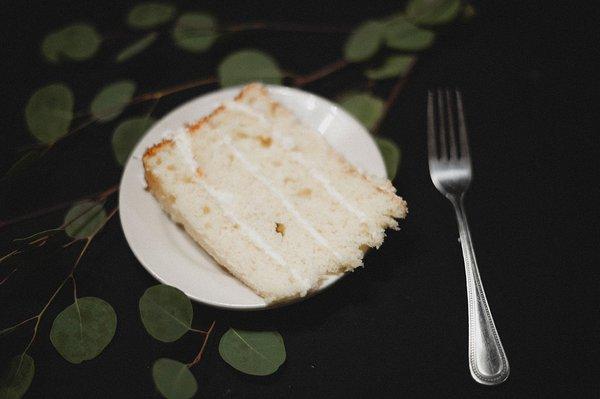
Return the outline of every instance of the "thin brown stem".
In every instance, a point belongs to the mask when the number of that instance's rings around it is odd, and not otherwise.
[[[21,253],[23,251],[17,250],[16,249],[12,251],[5,255],[0,258],[0,263],[9,258],[13,256],[14,255]]]
[[[204,338],[203,343],[200,350],[196,356],[193,360],[193,361],[187,364],[188,368],[192,367],[200,361],[204,352],[206,346],[208,342],[210,335],[214,328],[216,321],[213,321],[210,327],[206,333],[204,334]]]
[[[400,77],[396,82],[392,88],[384,104],[383,112],[382,112],[381,116],[377,121],[372,129],[372,134],[375,134],[379,131],[381,124],[387,115],[389,111],[394,104],[400,93],[406,84],[417,62],[416,56],[410,65],[407,73]]]
[[[51,149],[58,143],[65,139],[82,130],[86,127],[92,124],[98,120],[95,118],[88,118],[88,119],[75,128],[71,130],[64,135],[59,138],[48,146],[45,152],[47,152]]]
[[[63,209],[72,204],[79,201],[90,198],[104,199],[119,189],[119,185],[115,185],[100,193],[86,196],[73,200],[62,202],[45,208],[39,209],[35,211],[12,219],[5,221],[0,221],[0,229],[17,223],[35,218],[41,216]]]
[[[321,68],[309,74],[297,76],[294,80],[293,84],[298,87],[302,87],[310,83],[320,79],[331,74],[340,70],[349,65],[349,62],[344,59],[340,59],[332,63],[328,64]]]
[[[0,280],[0,285],[3,285],[12,275],[13,274],[18,270],[18,268],[14,268],[10,273]]]
[[[229,25],[217,30],[219,31],[226,32],[238,32],[256,30],[278,31],[283,32],[314,33],[349,33],[352,29],[345,27],[341,27],[317,25],[307,25],[292,23],[271,22],[263,21],[255,21]]]
[[[197,333],[203,334],[207,334],[207,331],[203,330],[196,329],[192,328],[189,328],[189,330]]]

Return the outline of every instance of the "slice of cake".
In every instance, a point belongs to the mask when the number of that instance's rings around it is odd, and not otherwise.
[[[292,112],[270,98],[267,89],[259,84],[252,84],[245,87],[235,99],[224,103],[208,116],[171,134],[169,138],[146,150],[143,159],[147,186],[165,211],[219,263],[268,302],[284,300],[304,295],[318,286],[321,279],[330,274],[348,271],[362,265],[363,254],[370,247],[378,247],[383,243],[385,228],[398,228],[396,218],[404,218],[407,212],[406,205],[389,181],[365,176],[331,148],[322,135],[303,125]]]

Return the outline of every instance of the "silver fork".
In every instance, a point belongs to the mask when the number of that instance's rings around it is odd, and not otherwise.
[[[479,273],[465,211],[463,199],[472,179],[472,170],[467,139],[467,132],[464,117],[462,98],[458,90],[454,91],[437,89],[437,91],[428,93],[428,155],[430,175],[435,186],[452,204],[456,213],[465,267],[467,292],[469,337],[468,342],[468,359],[471,375],[477,382],[487,385],[498,385],[509,377],[509,364],[491,314]]]

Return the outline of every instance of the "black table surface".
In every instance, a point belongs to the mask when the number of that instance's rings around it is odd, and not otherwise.
[[[580,3],[536,2],[477,2],[478,17],[468,24],[449,28],[422,58],[379,133],[396,141],[402,148],[402,161],[395,184],[411,210],[400,231],[390,233],[382,248],[367,255],[364,267],[310,300],[279,309],[259,312],[232,312],[194,304],[195,325],[201,328],[216,320],[216,329],[202,361],[193,371],[199,383],[198,397],[262,398],[267,397],[472,397],[535,398],[600,396],[599,337],[598,179],[598,123],[593,118],[595,70],[586,58],[592,55],[593,14]],[[16,158],[17,149],[32,143],[23,120],[24,105],[34,89],[55,81],[65,81],[74,89],[77,104],[88,104],[99,86],[120,78],[131,78],[148,91],[213,74],[218,61],[235,48],[258,47],[272,53],[285,69],[306,73],[340,57],[345,34],[247,32],[223,41],[206,55],[185,54],[164,42],[120,67],[110,61],[116,47],[109,43],[93,61],[50,67],[39,55],[39,42],[48,31],[75,21],[91,21],[103,32],[125,31],[123,19],[130,5],[120,1],[72,2],[25,2],[3,6],[2,64],[3,98],[0,166],[4,172]],[[138,314],[138,300],[146,288],[156,283],[131,253],[117,219],[112,220],[94,242],[77,272],[79,296],[100,296],[113,305],[119,318],[115,339],[98,358],[73,366],[58,354],[48,339],[53,316],[73,301],[67,288],[50,307],[30,352],[36,362],[36,374],[26,397],[72,398],[157,397],[149,371],[153,361],[162,356],[189,362],[199,347],[199,336],[189,334],[171,345],[153,340],[143,329]],[[454,215],[448,202],[433,188],[427,170],[425,132],[425,90],[440,85],[462,87],[467,109],[475,177],[466,202],[486,292],[511,365],[511,377],[499,387],[482,387],[472,380],[468,370],[465,280]],[[39,168],[1,187],[0,217],[3,221],[45,206],[97,192],[119,181],[121,170],[113,160],[109,139],[115,124],[93,126],[50,152]],[[261,20],[351,27],[366,19],[385,16],[402,7],[394,1],[333,2],[180,2],[180,9],[204,8],[228,23]],[[230,326],[257,330],[276,329],[284,336],[288,359],[278,372],[266,378],[243,375],[219,359],[217,340]],[[36,312],[59,281],[73,252],[16,275],[0,287],[0,324],[2,328]],[[357,86],[358,68],[349,68],[305,88],[329,98]],[[59,213],[0,230],[2,251],[10,248],[10,239],[61,222]],[[1,364],[24,348],[32,331],[27,328],[0,339]],[[162,100],[154,114],[160,117],[177,105],[206,91],[198,88]],[[376,93],[385,96],[392,83],[377,85]]]

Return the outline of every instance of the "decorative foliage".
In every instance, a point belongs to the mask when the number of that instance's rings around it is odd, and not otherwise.
[[[99,229],[103,226],[107,218],[107,215],[102,204],[97,202],[88,200],[77,203],[69,210],[65,217],[64,223],[65,227],[65,233],[71,237],[77,239],[84,239],[89,238],[97,233]]]
[[[165,342],[172,342],[178,339],[190,330],[193,316],[193,311],[191,303],[188,297],[181,291],[176,288],[162,284],[148,288],[140,299],[139,303],[139,307],[141,319],[144,326],[150,335],[156,339]]]
[[[177,361],[165,358],[161,358],[154,363],[152,369],[152,375],[157,389],[166,399],[187,399],[193,397],[197,390],[197,383],[195,378],[186,365]]]
[[[392,180],[395,178],[398,168],[400,160],[400,151],[396,144],[392,141],[384,138],[376,137],[375,140],[382,155],[386,168],[388,179]]]
[[[367,93],[355,93],[344,96],[339,104],[355,117],[368,129],[372,129],[382,115],[384,107],[384,101]]]
[[[387,46],[396,50],[409,51],[417,51],[425,49],[431,46],[436,35],[431,31],[417,27],[409,22],[403,17],[399,16],[394,18],[387,23],[385,29],[385,38]]]
[[[155,119],[148,116],[138,117],[125,120],[118,125],[113,134],[112,141],[113,150],[115,157],[119,164],[124,165],[133,149],[139,140],[150,128],[155,123]]]
[[[250,375],[263,376],[271,374],[277,371],[280,366],[285,362],[286,354],[283,339],[279,333],[275,331],[247,331],[230,328],[222,337],[219,344],[219,352],[221,356],[226,362],[239,371]]]
[[[176,11],[175,7],[169,4],[157,2],[145,2],[137,5],[130,10],[127,19],[127,23],[131,28],[138,29],[150,29],[161,25],[171,20],[175,15]]]
[[[62,59],[69,59],[75,61],[81,61],[89,59],[97,52],[102,41],[101,37],[94,27],[88,24],[73,24],[46,36],[42,43],[42,53],[47,60],[52,63],[58,63]]]
[[[98,356],[111,341],[115,333],[117,321],[116,315],[111,305],[99,298],[93,297],[85,297],[78,299],[60,313],[54,321],[50,333],[50,339],[57,351],[68,361],[72,363],[80,363],[85,360],[89,360]]]
[[[437,25],[449,23],[457,17],[461,9],[462,5],[460,0],[411,0],[408,4],[406,10],[407,16],[415,23],[421,25]]]
[[[376,21],[367,21],[353,31],[347,41],[344,48],[344,56],[347,61],[356,62],[366,61],[376,54],[382,45],[385,26],[382,22]]]
[[[74,96],[70,88],[62,83],[56,83],[44,87],[38,90],[32,95],[27,104],[25,111],[25,118],[29,129],[33,136],[43,143],[47,144],[51,144],[67,133],[73,117]]]
[[[416,60],[416,57],[409,55],[391,55],[385,59],[382,65],[376,68],[369,69],[365,71],[365,76],[370,79],[379,80],[391,78],[399,76],[405,76],[411,68]]]
[[[404,54],[426,49],[434,42],[435,32],[430,27],[454,21],[459,15],[464,21],[476,14],[473,7],[458,0],[410,0],[404,13],[377,20],[366,21],[351,32],[344,46],[341,58],[305,75],[282,71],[273,57],[257,49],[237,50],[225,57],[217,68],[217,74],[135,97],[136,85],[131,79],[115,82],[101,89],[90,104],[90,120],[69,131],[74,117],[74,95],[65,83],[50,84],[34,92],[25,107],[25,120],[30,133],[43,145],[25,151],[4,177],[14,176],[33,164],[47,151],[56,147],[59,140],[68,134],[84,128],[93,121],[105,122],[116,120],[128,105],[145,101],[155,101],[178,92],[218,82],[224,87],[255,81],[281,85],[285,76],[291,77],[292,86],[302,87],[339,71],[352,63],[372,61],[374,56],[381,53],[383,61],[378,65],[366,64],[364,73],[369,87],[376,85],[378,80],[398,78],[385,100],[368,93],[352,93],[342,98],[339,103],[375,134],[387,112],[395,101],[417,59],[414,54]],[[0,262],[22,253],[27,248],[44,246],[50,238],[63,231],[72,239],[65,247],[81,240],[85,242],[71,270],[39,313],[0,331],[0,336],[35,321],[32,337],[22,354],[14,358],[0,380],[0,398],[20,398],[27,390],[34,376],[34,361],[27,353],[37,335],[40,322],[56,296],[69,280],[73,281],[73,294],[77,299],[74,272],[87,248],[97,233],[117,213],[118,207],[113,208],[107,215],[103,203],[119,189],[117,185],[72,206],[60,227],[42,231],[14,241],[18,247],[1,258]],[[164,342],[173,342],[189,331],[203,335],[202,345],[193,361],[187,364],[164,358],[157,360],[152,367],[152,375],[158,391],[168,399],[187,399],[197,393],[197,381],[189,369],[201,360],[215,323],[206,331],[192,328],[193,309],[190,301],[180,290],[164,285],[159,285],[148,289],[139,300],[141,322],[152,337]],[[112,307],[100,298],[84,297],[63,310],[55,319],[50,332],[51,342],[60,354],[70,362],[77,363],[94,358],[112,341],[116,328],[116,316]],[[113,59],[120,64],[149,48],[167,29],[175,46],[193,53],[207,52],[216,42],[221,31],[240,32],[247,30],[282,29],[263,20],[222,27],[213,16],[198,11],[181,14],[172,26],[146,32],[135,40],[129,40]],[[226,362],[243,373],[260,376],[274,373],[286,360],[286,350],[281,335],[274,331],[245,331],[230,328],[219,341],[219,353]],[[46,60],[55,64],[68,60],[81,61],[89,59],[97,53],[104,39],[91,24],[76,23],[48,34],[41,43],[41,51]],[[112,135],[112,145],[116,161],[123,165],[137,142],[156,121],[149,114],[120,121]],[[176,18],[176,8],[168,3],[149,1],[133,7],[127,15],[127,25],[134,30],[156,29]],[[393,180],[400,161],[400,152],[394,141],[375,137],[377,144],[384,159],[388,176]],[[62,208],[61,204],[1,223],[5,226]],[[399,54],[390,53],[390,49],[403,52]]]
[[[261,51],[253,49],[248,49],[235,52],[226,57],[221,63],[218,68],[218,74],[220,82],[223,87],[238,85],[253,81],[261,81],[265,83],[277,84],[281,84],[283,75],[276,62],[272,57]]]
[[[12,358],[7,368],[0,379],[0,398],[7,399],[19,399],[26,393],[33,379],[35,371],[34,361],[28,354],[22,354]]]
[[[135,82],[128,80],[123,80],[108,85],[101,89],[92,101],[90,109],[93,116],[102,122],[110,121],[117,117],[131,100],[136,88]]]
[[[157,32],[151,32],[140,39],[134,42],[119,52],[115,59],[115,63],[121,63],[133,57],[142,52],[156,41],[158,34]]]
[[[175,24],[172,34],[173,39],[176,45],[185,50],[196,53],[204,52],[210,48],[218,37],[216,30],[217,24],[215,19],[210,15],[202,13],[186,13],[181,15]]]

